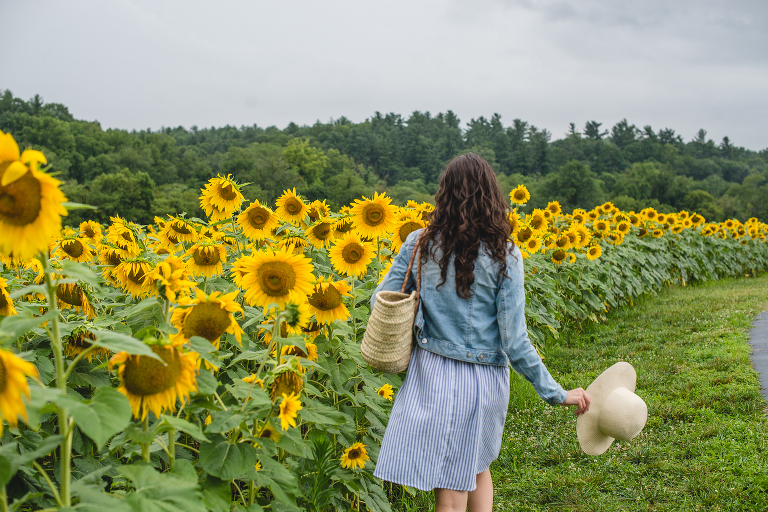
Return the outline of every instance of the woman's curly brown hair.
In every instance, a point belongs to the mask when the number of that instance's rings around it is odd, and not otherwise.
[[[459,297],[467,299],[472,296],[471,286],[474,282],[474,266],[482,241],[486,252],[499,266],[499,275],[506,275],[506,257],[515,247],[509,243],[511,228],[508,218],[508,207],[491,166],[481,157],[472,152],[454,158],[442,173],[436,197],[436,207],[431,216],[431,222],[420,237],[419,246],[421,260],[426,262],[429,243],[435,241],[429,255],[434,260],[438,245],[443,252],[439,262],[441,278],[438,288],[445,283],[451,256],[454,256],[456,291]]]

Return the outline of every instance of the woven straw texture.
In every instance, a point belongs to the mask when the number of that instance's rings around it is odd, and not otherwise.
[[[386,373],[398,373],[406,370],[410,359],[413,343],[413,326],[419,293],[415,291],[410,294],[392,291],[380,291],[376,296],[376,300],[363,339],[361,347],[363,358],[374,370]]]

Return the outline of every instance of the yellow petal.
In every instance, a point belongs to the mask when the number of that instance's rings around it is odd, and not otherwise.
[[[30,170],[18,160],[11,163],[7,168],[3,174],[0,180],[0,186],[6,186],[11,183],[12,183],[20,178]]]
[[[0,130],[0,162],[14,161],[19,159],[19,149],[17,144],[10,133],[2,133]]]
[[[43,153],[39,151],[35,150],[25,150],[21,155],[20,159],[23,164],[29,165],[31,169],[37,170],[40,163],[46,164],[47,160]]]

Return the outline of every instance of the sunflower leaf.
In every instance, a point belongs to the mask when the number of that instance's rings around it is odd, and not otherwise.
[[[229,480],[245,474],[254,469],[256,462],[256,453],[252,446],[247,444],[230,444],[224,437],[220,437],[212,442],[204,443],[200,445],[200,463],[204,470],[209,474],[224,480]]]
[[[130,318],[134,316],[140,312],[145,310],[153,306],[158,304],[157,298],[153,297],[148,297],[138,303],[126,308],[119,313],[123,318]]]
[[[169,415],[163,415],[162,420],[167,426],[186,433],[199,441],[208,441],[208,439],[202,432],[199,426],[180,418]]]
[[[64,274],[77,279],[93,287],[98,287],[100,281],[96,274],[86,265],[82,263],[78,263],[70,260],[65,260],[61,262]]]
[[[55,399],[56,404],[67,409],[80,429],[84,433],[101,447],[114,435],[121,431],[129,424],[131,417],[131,406],[126,397],[111,387],[98,388],[92,400],[78,400],[70,395],[61,395]]]
[[[162,362],[162,359],[155,354],[147,344],[131,336],[113,331],[92,330],[93,334],[96,336],[96,340],[91,340],[93,345],[108,349],[115,352],[125,352],[131,355],[144,355]]]
[[[20,311],[17,315],[5,316],[0,321],[0,344],[5,345],[9,344],[24,334],[57,316],[57,311],[51,311],[44,315],[40,316],[34,316],[32,311]]]
[[[83,209],[98,210],[98,207],[91,205],[75,202],[63,202],[62,205],[70,211],[74,210]]]

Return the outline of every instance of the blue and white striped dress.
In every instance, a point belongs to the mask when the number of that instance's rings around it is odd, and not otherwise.
[[[486,470],[499,455],[509,399],[509,367],[469,363],[452,359],[424,350],[415,344],[406,377],[396,396],[374,472],[375,477],[427,491],[436,488],[470,491],[476,489],[476,475]]]

